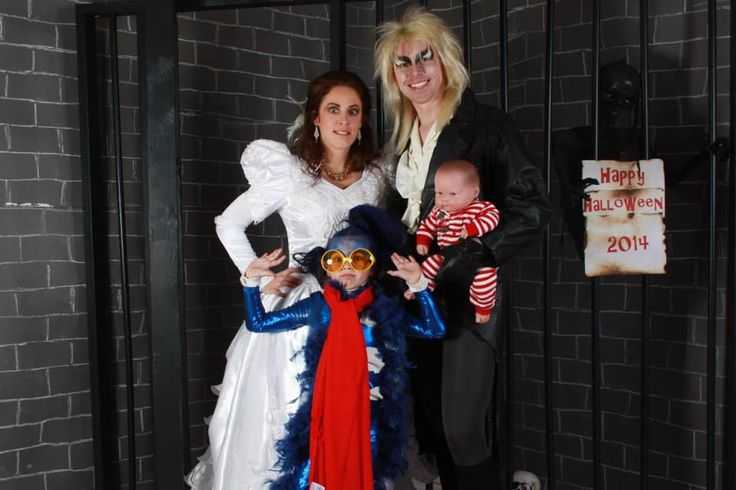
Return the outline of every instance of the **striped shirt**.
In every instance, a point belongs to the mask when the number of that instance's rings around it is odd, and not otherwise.
[[[416,235],[416,244],[429,246],[436,239],[439,247],[441,248],[458,243],[461,239],[461,233],[464,228],[468,237],[480,236],[494,229],[498,224],[500,217],[499,211],[492,203],[475,199],[467,206],[457,211],[449,212],[443,210],[435,206],[426,219],[422,221]]]

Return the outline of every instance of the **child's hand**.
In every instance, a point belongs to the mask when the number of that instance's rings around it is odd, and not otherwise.
[[[488,322],[490,318],[490,314],[483,314],[475,312],[475,322],[478,324],[482,324]]]
[[[252,261],[245,271],[245,276],[251,278],[270,276],[274,276],[274,272],[269,269],[276,266],[283,262],[286,258],[281,248],[278,248],[270,253],[266,253]]]
[[[391,270],[387,271],[388,274],[395,277],[399,277],[410,284],[414,284],[418,282],[422,275],[421,267],[420,266],[413,257],[407,258],[397,253],[392,253],[391,259],[397,270],[393,271]]]
[[[417,254],[424,256],[428,254],[429,248],[427,245],[417,245],[416,248]]]

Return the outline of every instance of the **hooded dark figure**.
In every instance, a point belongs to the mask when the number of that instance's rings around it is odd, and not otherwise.
[[[598,159],[629,161],[643,159],[645,152],[637,122],[640,99],[640,75],[638,71],[621,60],[603,65],[600,71],[599,116],[598,120],[599,130]],[[593,128],[589,126],[584,126],[555,132],[552,137],[552,159],[558,174],[561,190],[561,204],[568,229],[571,234],[579,256],[583,258],[584,246],[584,219],[582,213],[582,201],[586,187],[594,182],[582,182],[582,160],[594,159]]]

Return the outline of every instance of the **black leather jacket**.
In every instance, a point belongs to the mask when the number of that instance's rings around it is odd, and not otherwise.
[[[480,238],[484,247],[470,240],[445,249],[446,263],[437,278],[436,296],[447,312],[448,324],[467,324],[474,316],[468,300],[467,292],[475,270],[480,264],[502,266],[527,245],[539,239],[549,218],[550,207],[540,170],[529,157],[513,120],[499,109],[478,103],[472,91],[467,88],[453,118],[441,132],[431,159],[422,195],[421,220],[426,217],[434,205],[434,175],[439,165],[447,160],[458,159],[470,160],[478,169],[481,181],[481,199],[494,203],[500,211],[500,222],[496,229]],[[496,327],[505,294],[502,290],[504,281],[502,273],[499,277],[499,297],[489,324],[479,330],[479,334],[494,345],[499,341]]]

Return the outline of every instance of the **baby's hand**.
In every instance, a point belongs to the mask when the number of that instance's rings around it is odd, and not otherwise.
[[[399,277],[407,282],[407,283],[414,284],[418,282],[422,275],[421,267],[420,266],[413,257],[407,258],[397,253],[393,253],[390,257],[397,269],[393,271],[391,270],[387,271],[388,274],[395,277]]]
[[[278,248],[270,253],[265,253],[251,262],[244,274],[247,277],[252,278],[269,276],[273,276],[274,272],[269,269],[276,266],[283,262],[286,258],[281,248]]]
[[[417,253],[422,256],[424,256],[428,254],[429,248],[427,245],[417,245],[416,248]]]

